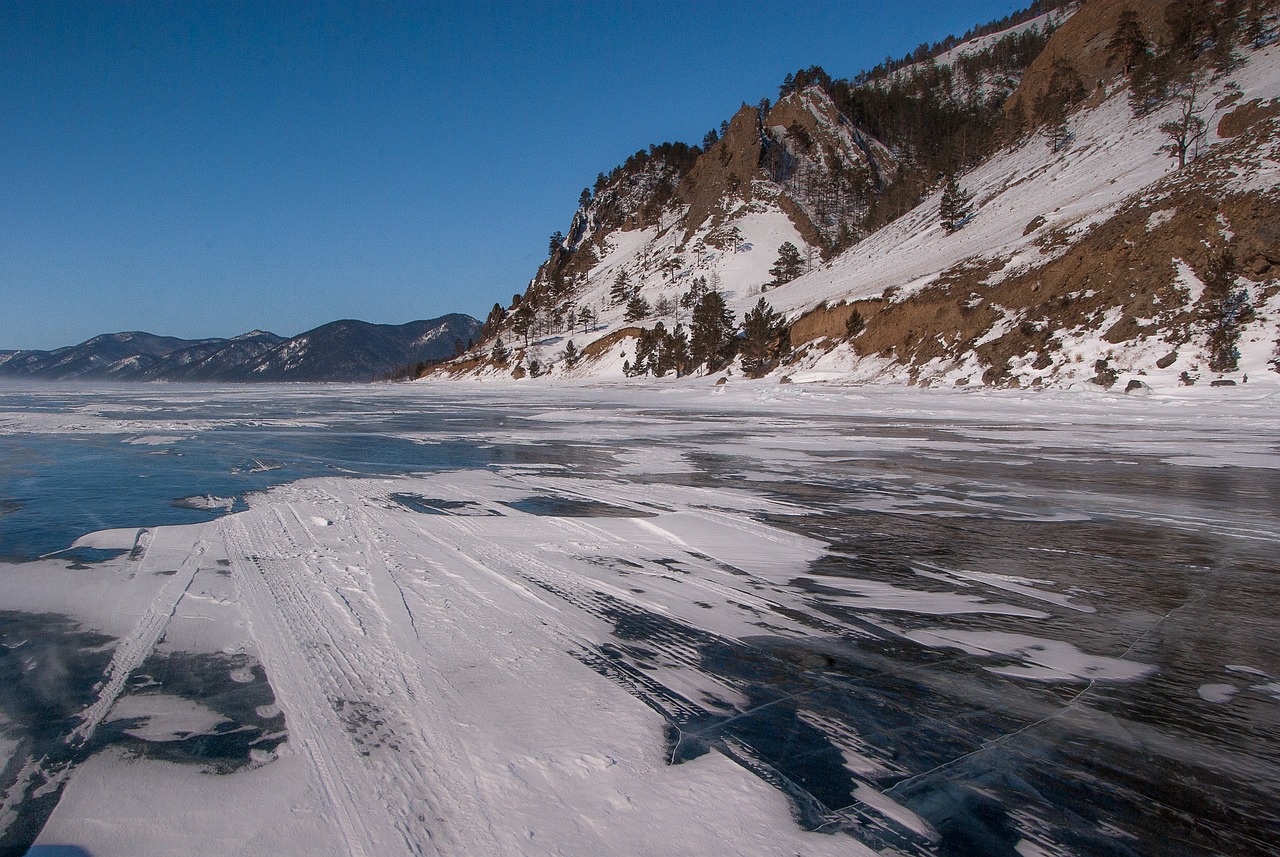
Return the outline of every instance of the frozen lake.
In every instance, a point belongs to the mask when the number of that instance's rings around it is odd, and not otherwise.
[[[91,854],[688,854],[1121,855],[1280,854],[1280,392],[1189,388],[1180,397],[815,388],[731,383],[726,388],[557,390],[505,387],[3,388],[0,402],[0,857],[41,845],[77,845]]]

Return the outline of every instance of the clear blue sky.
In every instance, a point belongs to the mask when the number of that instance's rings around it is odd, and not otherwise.
[[[839,78],[1026,5],[994,0],[895,3],[785,1],[510,3],[467,2],[73,2],[0,0],[0,348],[54,348],[103,332],[136,329],[184,337],[229,336],[258,327],[289,336],[338,317],[395,323],[457,311],[480,315],[522,289],[546,254],[548,235],[567,227],[581,189],[637,149],[669,139],[694,143],[744,103],[772,97],[786,72],[817,63]]]

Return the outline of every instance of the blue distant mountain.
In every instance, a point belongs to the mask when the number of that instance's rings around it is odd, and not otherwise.
[[[259,329],[230,339],[217,338],[189,340],[137,331],[98,335],[80,344],[47,351],[29,350],[0,352],[0,376],[50,380],[175,381],[368,381],[387,374],[402,366],[445,359],[479,335],[481,324],[465,314],[450,314],[433,319],[414,321],[399,325],[374,324],[356,320],[334,321],[288,339]]]

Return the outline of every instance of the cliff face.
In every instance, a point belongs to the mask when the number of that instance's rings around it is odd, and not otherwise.
[[[644,159],[638,155],[574,214],[563,248],[573,252],[589,243],[599,249],[611,233],[675,226],[684,231],[684,245],[716,233],[756,200],[785,214],[807,245],[827,249],[860,236],[860,229],[870,201],[889,184],[898,163],[892,152],[840,114],[830,98],[816,85],[786,96],[762,118],[759,108],[744,105],[728,122],[726,133],[705,151],[677,157],[658,147]]]
[[[744,105],[730,120],[727,133],[700,158],[679,188],[679,198],[687,207],[683,222],[686,232],[694,233],[710,221],[711,228],[719,226],[737,203],[751,202],[754,183],[759,175],[762,148],[758,109]]]
[[[1028,67],[1019,85],[1006,103],[1006,111],[1019,103],[1029,112],[1049,86],[1056,63],[1067,61],[1074,67],[1087,90],[1093,91],[1111,81],[1124,70],[1110,56],[1108,45],[1125,9],[1133,12],[1146,38],[1155,45],[1167,38],[1169,33],[1165,18],[1166,9],[1176,0],[1091,0],[1084,4],[1056,30],[1041,54]]]
[[[813,87],[788,95],[773,107],[764,123],[764,147],[761,167],[768,179],[781,189],[778,202],[810,245],[832,248],[847,245],[864,236],[863,222],[873,201],[890,183],[899,162],[889,149],[869,135],[858,130],[848,118],[839,113],[831,99],[820,88]]]

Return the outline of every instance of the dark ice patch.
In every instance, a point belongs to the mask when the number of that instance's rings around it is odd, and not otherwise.
[[[418,513],[436,515],[462,515],[493,516],[499,515],[496,511],[483,509],[477,501],[463,501],[424,497],[420,495],[409,493],[393,493],[387,496],[395,503],[405,508]]]
[[[656,513],[647,511],[613,505],[599,501],[582,498],[574,498],[557,495],[536,495],[514,501],[502,501],[504,505],[530,515],[552,517],[608,518],[635,518],[656,517]]]
[[[286,739],[283,713],[263,718],[258,711],[275,704],[275,699],[262,666],[246,654],[200,653],[179,652],[164,654],[154,653],[129,677],[126,694],[136,697],[161,694],[180,697],[200,704],[226,718],[212,732],[181,737],[166,741],[145,740],[122,733],[116,740],[131,751],[143,757],[196,765],[211,773],[230,773],[253,765],[251,750],[271,751]],[[249,681],[237,681],[230,676],[234,671],[247,676]],[[144,717],[121,722],[136,727]]]

